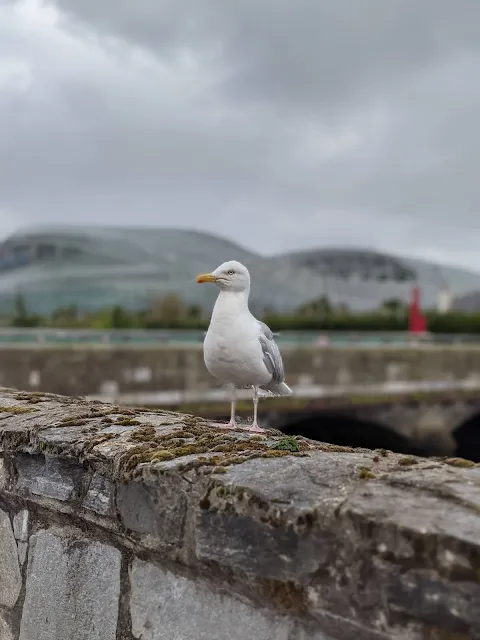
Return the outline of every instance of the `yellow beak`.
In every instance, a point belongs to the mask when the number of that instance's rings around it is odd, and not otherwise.
[[[196,277],[196,281],[197,283],[201,283],[216,282],[216,278],[213,274],[209,273],[205,273],[207,274],[201,274]]]

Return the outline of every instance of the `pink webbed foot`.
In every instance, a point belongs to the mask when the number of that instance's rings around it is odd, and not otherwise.
[[[265,430],[257,425],[258,424],[254,424],[249,427],[248,426],[245,430],[251,433],[265,433]]]
[[[232,430],[236,430],[240,429],[239,425],[235,422],[230,421],[229,423],[224,424],[220,425],[220,428]]]

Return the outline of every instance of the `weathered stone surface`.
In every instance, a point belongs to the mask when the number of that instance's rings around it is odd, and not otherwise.
[[[14,640],[14,636],[11,628],[1,611],[0,613],[0,640]]]
[[[137,560],[131,573],[135,591],[132,608],[137,636],[143,640],[162,638],[163,627],[154,628],[161,615],[155,607],[165,595],[165,617],[175,614],[174,588],[203,604],[204,609],[192,609],[189,615],[202,630],[202,611],[210,611],[195,584],[195,575],[211,602],[226,601],[234,621],[244,615],[241,606],[279,626],[279,637],[287,629],[287,640],[322,639],[322,634],[341,640],[436,639],[435,633],[480,637],[480,467],[461,460],[424,459],[327,445],[297,438],[297,456],[278,450],[280,434],[269,431],[262,440],[243,432],[228,432],[193,416],[133,410],[72,399],[19,395],[17,415],[6,415],[0,422],[0,443],[12,473],[12,484],[1,490],[2,504],[11,500],[10,513],[16,513],[25,500],[35,521],[31,528],[45,527],[53,509],[52,522],[77,522],[94,537],[102,535],[98,547],[119,555],[104,542],[108,537],[144,561],[167,562],[172,574],[163,569],[141,569],[155,590],[142,602]],[[89,621],[109,622],[98,613],[102,595],[116,601],[119,565],[102,563],[107,554],[93,551],[94,543],[73,543],[51,530],[37,533],[28,555],[28,578],[22,640],[56,640],[52,624],[71,640],[109,640],[108,629],[82,637],[83,629],[70,631],[73,610],[91,613]],[[42,612],[56,600],[58,618],[42,619]],[[70,576],[80,574],[86,579],[74,593],[69,587]],[[178,558],[190,578],[175,577]],[[215,575],[216,588],[203,581],[207,574]],[[33,404],[34,420],[21,412]],[[15,392],[5,391],[9,403]],[[59,555],[59,563],[45,560]],[[103,518],[92,517],[91,508]]]
[[[18,474],[17,486],[19,490],[36,495],[63,501],[71,500],[81,478],[82,473],[77,464],[70,461],[46,456],[21,455],[16,458],[16,466]]]
[[[120,577],[121,555],[118,550],[110,546],[83,538],[80,530],[41,530],[31,537],[31,546],[27,574],[26,593],[20,629],[20,640],[97,640],[115,640],[120,590]]]
[[[163,570],[152,564],[135,560],[131,570],[131,611],[133,636],[141,640],[227,640],[243,640],[250,638],[257,640],[289,640],[292,624],[288,619],[274,616],[252,608],[224,593],[214,591],[205,581],[192,581]]]
[[[187,508],[187,499],[177,479],[177,487],[166,477],[161,487],[151,487],[139,482],[135,482],[119,485],[117,491],[117,508],[124,525],[128,530],[148,536],[151,546],[182,546]]]
[[[109,479],[97,473],[94,473],[82,506],[92,510],[101,515],[108,515],[113,516],[115,511],[115,486]]]
[[[10,608],[14,606],[19,596],[22,584],[17,552],[17,547],[13,531],[8,514],[0,509],[0,605]]]
[[[414,465],[397,465],[402,458],[394,456],[373,466],[379,475],[359,484],[360,458],[340,452],[333,459],[315,451],[309,458],[295,458],[287,466],[283,460],[256,460],[237,466],[228,473],[229,483],[220,490],[213,488],[208,497],[209,509],[199,510],[196,535],[198,558],[259,579],[299,585],[297,595],[301,600],[302,586],[308,587],[304,594],[307,608],[320,619],[327,610],[358,623],[366,623],[389,636],[388,618],[394,610],[454,632],[480,629],[480,585],[475,577],[480,556],[479,486],[475,470],[454,468],[428,461]],[[450,549],[447,567],[439,565],[445,549]],[[388,602],[383,623],[377,614]],[[450,581],[452,575],[462,575],[462,582]]]
[[[334,640],[333,636],[327,635],[322,632],[309,631],[309,630],[299,627],[295,628],[287,640]]]

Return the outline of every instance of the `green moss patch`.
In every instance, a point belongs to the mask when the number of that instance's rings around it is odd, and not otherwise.
[[[300,452],[300,447],[298,442],[295,437],[286,437],[288,438],[283,438],[278,441],[271,446],[271,449],[288,451],[293,452]]]
[[[128,434],[127,441],[135,445],[121,455],[119,466],[119,475],[125,479],[129,479],[140,464],[166,461],[196,456],[179,464],[179,470],[183,472],[201,468],[204,473],[225,473],[230,466],[243,463],[254,458],[277,458],[289,455],[306,456],[311,446],[300,442],[295,438],[259,437],[240,432],[233,432],[213,427],[193,416],[185,418],[186,425],[165,434],[157,434],[156,429],[153,425],[144,425]]]

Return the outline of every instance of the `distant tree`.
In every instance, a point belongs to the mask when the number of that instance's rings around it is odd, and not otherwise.
[[[194,321],[200,320],[203,318],[204,312],[203,314],[203,309],[200,305],[194,304],[187,306],[186,313],[186,315],[188,319]]]
[[[80,314],[76,305],[71,305],[67,307],[61,307],[57,309],[52,313],[51,318],[51,324],[55,326],[64,327],[68,327],[77,326],[80,322]]]
[[[20,292],[16,294],[14,302],[14,314],[10,324],[15,327],[24,327],[24,328],[40,326],[42,323],[42,318],[37,315],[31,315],[29,314],[24,296]]]
[[[25,321],[28,317],[28,312],[24,295],[19,292],[15,295],[14,306],[14,318],[18,321]]]
[[[112,308],[105,308],[89,316],[90,323],[87,325],[94,329],[108,329],[112,328]]]
[[[261,314],[263,318],[268,318],[268,317],[276,314],[275,308],[270,306],[268,306],[263,308],[262,314]]]
[[[187,318],[187,308],[184,304],[180,296],[174,293],[170,293],[162,298],[154,299],[147,313],[147,326],[158,326],[173,327],[181,325]]]
[[[407,305],[401,300],[394,298],[384,300],[380,306],[380,312],[386,315],[390,315],[396,317],[400,315],[404,315],[407,310]]]
[[[311,301],[299,307],[297,311],[297,315],[307,317],[325,317],[331,315],[333,311],[333,309],[329,299],[325,294],[319,298]]]
[[[130,328],[132,324],[131,319],[129,315],[121,305],[115,305],[111,312],[111,328],[118,329],[123,329]]]
[[[336,312],[341,315],[347,315],[350,313],[350,309],[348,305],[346,303],[342,303],[338,305],[336,309]]]

